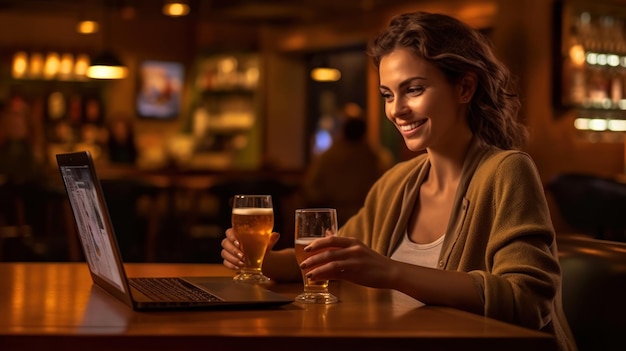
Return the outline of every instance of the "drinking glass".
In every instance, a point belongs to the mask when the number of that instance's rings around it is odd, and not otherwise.
[[[336,235],[337,231],[337,217],[336,210],[332,208],[311,208],[307,209],[297,209],[295,213],[295,251],[297,260],[299,264],[312,254],[304,251],[305,247],[315,240],[327,236]],[[310,268],[301,269],[304,286],[304,291],[294,299],[296,301],[306,303],[329,304],[338,302],[338,298],[330,293],[328,289],[329,280],[313,280],[306,277]]]
[[[240,248],[243,252],[243,258],[244,266],[234,278],[234,281],[258,284],[266,284],[270,282],[270,278],[266,277],[262,272],[262,266],[266,251],[268,247],[274,224],[274,215],[271,195],[235,195],[233,199],[232,220],[232,226],[240,243]]]

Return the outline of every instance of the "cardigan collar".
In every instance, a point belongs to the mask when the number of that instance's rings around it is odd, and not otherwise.
[[[476,138],[473,138],[470,143],[466,157],[462,168],[461,177],[455,196],[450,218],[446,230],[442,251],[442,255],[447,255],[456,240],[458,233],[457,227],[460,219],[464,218],[464,215],[467,209],[467,202],[465,195],[476,169],[481,162],[486,152],[491,148]],[[409,218],[415,209],[420,187],[424,181],[431,167],[430,161],[428,155],[420,162],[418,162],[404,185],[403,200],[403,205],[398,218],[398,223],[394,229],[391,238],[391,245],[389,245],[387,255],[390,256],[397,247],[407,231]]]

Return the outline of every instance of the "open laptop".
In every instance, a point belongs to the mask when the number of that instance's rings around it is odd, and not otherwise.
[[[155,278],[127,277],[122,258],[106,204],[101,185],[91,156],[88,151],[82,151],[56,155],[58,165],[69,200],[83,251],[94,283],[136,310],[167,309],[253,308],[278,306],[290,303],[292,299],[259,286],[234,282],[231,277],[161,277]],[[170,295],[170,290],[174,290],[174,295]]]

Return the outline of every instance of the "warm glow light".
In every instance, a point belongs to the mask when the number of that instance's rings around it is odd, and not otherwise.
[[[127,77],[128,70],[124,64],[120,61],[118,57],[111,52],[106,51],[92,59],[91,64],[86,73],[89,78],[102,79],[121,79]]]
[[[589,119],[587,118],[577,118],[576,120],[575,118],[574,124],[575,128],[579,130],[589,130]]]
[[[77,54],[65,52],[60,54],[56,52],[50,52],[45,56],[39,52],[35,52],[29,53],[25,51],[17,51],[13,56],[11,71],[12,77],[16,79],[40,79],[42,78],[50,80],[55,79],[65,80],[84,79],[86,76],[86,72],[90,62],[89,56],[83,53]]]
[[[121,79],[127,77],[127,68],[122,66],[113,66],[95,65],[88,68],[86,73],[88,77],[96,79]]]
[[[54,52],[50,52],[47,56],[45,62],[43,73],[45,79],[50,79],[54,77],[59,73],[60,63],[60,57],[58,53]]]
[[[338,69],[322,67],[314,68],[311,72],[311,77],[314,81],[325,82],[338,81],[341,77],[341,73]]]
[[[617,131],[622,132],[626,131],[626,120],[609,120],[608,123],[608,129],[611,131]]]
[[[591,119],[589,122],[589,129],[595,131],[603,131],[607,129],[607,124],[608,126],[607,120],[601,119]]]
[[[77,25],[77,32],[81,33],[82,34],[90,34],[95,33],[99,30],[99,26],[98,22],[90,20],[83,20],[85,21],[80,21]]]
[[[90,64],[90,62],[89,57],[85,54],[81,54],[77,56],[76,61],[74,67],[74,76],[78,78],[83,78],[86,76],[87,70]]]
[[[585,51],[583,46],[581,45],[574,45],[570,48],[569,53],[570,59],[573,64],[578,67],[583,67],[585,63]]]
[[[68,53],[63,53],[61,56],[59,71],[59,74],[62,79],[68,79],[71,77],[73,69],[74,63],[74,57],[72,54]]]
[[[575,128],[579,130],[605,131],[620,132],[626,132],[626,120],[616,119],[603,119],[581,118],[577,118],[574,122]]]
[[[586,56],[586,60],[588,64],[594,65],[598,63],[597,56],[598,58],[598,54],[597,53],[589,52]]]
[[[42,54],[40,53],[32,53],[30,57],[29,67],[28,71],[31,78],[38,78],[42,75],[44,64],[44,58]]]
[[[174,2],[169,2],[164,5],[163,8],[163,13],[168,16],[175,17],[179,17],[184,16],[188,14],[190,9],[189,8],[188,4],[185,3],[180,1],[172,1]]]
[[[12,69],[12,74],[13,78],[21,78],[25,76],[28,65],[28,56],[26,52],[21,51],[14,54],[13,58]]]
[[[607,56],[607,64],[610,66],[615,67],[619,66],[620,60],[619,56],[614,54],[610,54],[608,55]]]

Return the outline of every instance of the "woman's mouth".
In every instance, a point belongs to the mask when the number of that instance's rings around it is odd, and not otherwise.
[[[399,128],[401,132],[406,133],[410,132],[418,128],[427,122],[427,119],[424,119],[413,123],[401,125],[398,125],[398,129]]]

